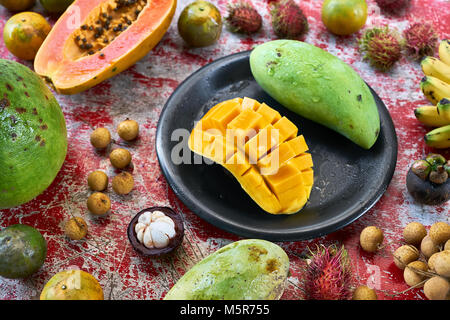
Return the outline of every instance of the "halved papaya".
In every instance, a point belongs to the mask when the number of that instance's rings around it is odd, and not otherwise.
[[[35,71],[49,82],[59,94],[75,94],[88,89],[128,68],[144,57],[163,37],[170,25],[176,9],[177,0],[76,0],[59,19],[37,53],[34,64]]]

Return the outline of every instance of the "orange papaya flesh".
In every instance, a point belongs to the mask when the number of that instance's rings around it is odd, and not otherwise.
[[[313,161],[307,144],[303,135],[298,135],[298,128],[288,119],[282,116],[275,110],[263,103],[261,104],[255,100],[245,97],[225,101],[218,104],[208,111],[192,130],[189,140],[189,147],[192,151],[220,164],[230,172],[238,181],[250,197],[264,210],[272,214],[291,214],[300,211],[309,199],[314,181]]]
[[[169,27],[176,9],[177,0],[145,0],[127,1],[105,0],[76,0],[58,20],[37,53],[34,63],[35,71],[49,82],[57,92],[64,94],[75,94],[86,90],[130,67],[145,56],[161,39]]]

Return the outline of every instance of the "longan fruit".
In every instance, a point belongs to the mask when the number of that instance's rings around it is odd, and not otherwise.
[[[450,225],[444,222],[436,222],[431,226],[429,231],[429,235],[432,241],[437,245],[439,245],[445,242],[450,239]]]
[[[449,299],[450,293],[450,284],[447,280],[442,277],[438,276],[434,276],[425,282],[424,287],[424,293],[426,297],[430,300],[445,300]]]
[[[122,172],[113,178],[112,183],[112,187],[114,191],[118,194],[123,195],[127,194],[131,192],[134,186],[134,181],[133,177],[130,173],[126,172]]]
[[[410,263],[409,263],[405,269],[404,270],[404,274],[403,274],[405,282],[410,286],[416,286],[426,278],[422,275],[418,273],[414,270],[412,268],[419,270],[424,271],[424,272],[428,270],[428,266],[427,263],[420,261],[414,261]],[[424,285],[420,285],[421,288]]]
[[[362,285],[355,289],[355,290],[353,293],[352,300],[378,300],[378,298],[375,290],[364,285]]]
[[[105,172],[101,171],[93,171],[95,172],[90,173],[88,177],[88,186],[94,191],[103,191],[107,188],[108,184],[108,177]]]
[[[450,250],[450,240],[447,240],[444,246],[443,250]]]
[[[450,251],[446,250],[438,253],[437,256],[434,261],[434,269],[436,272],[438,274],[445,277],[450,278]]]
[[[427,235],[427,231],[425,227],[425,226],[418,222],[411,222],[404,228],[403,233],[404,240],[409,244],[416,245],[420,245],[421,242],[423,238]]]
[[[110,198],[105,194],[99,192],[95,192],[88,198],[87,202],[87,206],[90,212],[95,215],[102,215],[106,213],[110,210],[111,206]]]
[[[370,226],[363,229],[360,235],[360,244],[363,250],[367,252],[373,252],[377,251],[384,239],[384,237],[383,233],[381,229],[375,226]]]
[[[65,232],[66,236],[73,240],[80,240],[84,238],[87,234],[88,230],[88,228],[87,224],[83,218],[79,217],[73,217],[65,223]]]
[[[127,141],[131,141],[137,138],[137,137],[139,133],[139,124],[134,120],[126,119],[128,120],[123,121],[118,125],[117,132],[120,137],[124,140]]]
[[[132,159],[131,154],[128,150],[121,148],[120,148],[113,150],[110,154],[110,161],[111,163],[115,168],[122,169],[126,167],[130,164]]]
[[[394,262],[397,267],[403,270],[406,266],[407,265],[412,262],[417,260],[419,257],[419,251],[414,246],[408,245],[404,245],[400,247],[394,252]]]
[[[428,260],[428,265],[429,269],[434,271],[435,269],[435,261],[437,257],[440,253],[441,252],[437,252],[430,256]]]
[[[94,130],[91,134],[90,139],[91,143],[95,148],[99,149],[103,149],[107,147],[110,144],[111,140],[111,135],[108,129],[102,127]]]
[[[435,244],[432,240],[429,235],[428,235],[424,237],[421,242],[420,249],[423,255],[427,258],[429,258],[434,254],[438,252],[439,252],[439,246]]]

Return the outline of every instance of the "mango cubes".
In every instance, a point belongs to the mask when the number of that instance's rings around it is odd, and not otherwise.
[[[295,213],[302,209],[308,200],[311,192],[314,180],[313,162],[303,135],[298,135],[298,128],[288,119],[282,116],[275,110],[263,103],[261,104],[255,100],[246,97],[228,100],[214,106],[195,126],[191,133],[189,140],[189,147],[192,151],[225,167],[238,181],[250,197],[264,210],[272,214],[290,214]]]

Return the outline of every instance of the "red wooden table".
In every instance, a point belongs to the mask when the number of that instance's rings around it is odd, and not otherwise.
[[[275,38],[270,24],[269,7],[267,0],[252,0],[264,18],[263,30],[251,38],[234,35],[225,29],[217,44],[201,49],[190,49],[184,44],[177,31],[176,22],[182,10],[190,1],[181,0],[169,30],[157,47],[141,61],[128,70],[86,92],[72,96],[55,95],[63,109],[67,123],[69,144],[66,162],[51,187],[30,203],[12,209],[0,211],[0,228],[19,223],[35,226],[48,241],[48,257],[40,271],[26,280],[11,280],[0,278],[0,299],[37,299],[45,283],[53,274],[71,267],[80,268],[94,275],[100,282],[104,290],[106,299],[161,299],[176,280],[197,262],[224,245],[241,238],[221,230],[197,217],[178,200],[168,185],[159,168],[155,150],[155,133],[159,115],[165,102],[180,82],[197,69],[222,56],[249,49],[255,45]],[[400,295],[393,295],[408,288],[403,279],[402,272],[393,264],[391,253],[401,244],[403,227],[409,222],[418,221],[428,226],[437,221],[449,221],[449,203],[439,206],[424,206],[416,204],[405,189],[405,175],[413,159],[421,158],[432,150],[424,145],[423,136],[428,130],[415,119],[413,110],[416,106],[427,103],[418,85],[423,74],[418,63],[404,58],[388,73],[377,72],[363,62],[356,48],[358,34],[348,37],[338,38],[329,33],[321,22],[320,13],[322,1],[306,0],[298,2],[307,15],[310,28],[305,40],[329,51],[350,64],[369,84],[385,102],[395,123],[399,144],[397,168],[387,192],[369,212],[354,223],[328,236],[309,241],[279,243],[288,254],[291,262],[288,283],[282,299],[300,299],[299,283],[304,265],[301,256],[309,245],[339,243],[344,244],[351,258],[356,284],[367,284],[377,290],[379,299],[425,299],[419,288]],[[114,174],[105,153],[96,152],[88,141],[93,127],[104,126],[114,132],[119,122],[127,118],[138,120],[141,127],[140,139],[126,147],[133,153],[135,188],[131,194],[120,197],[109,191],[112,202],[111,214],[97,219],[88,213],[86,203],[89,192],[86,184],[87,174],[98,169],[106,171],[110,177]],[[186,228],[185,238],[181,249],[171,258],[145,259],[134,252],[127,239],[126,230],[129,222],[136,212],[151,206],[170,206],[182,214]],[[413,0],[411,8],[400,17],[382,15],[374,1],[368,0],[369,17],[365,27],[388,24],[401,32],[412,22],[427,21],[433,24],[441,39],[450,37],[450,2],[446,0]],[[369,225],[376,225],[383,229],[385,236],[384,248],[375,254],[367,254],[360,249],[358,240],[361,229]],[[87,239],[80,241],[69,241],[64,237],[63,224],[73,215],[83,216],[90,226]],[[0,7],[0,33],[11,13]],[[0,42],[0,58],[16,60]],[[225,16],[227,0],[213,1]],[[33,10],[42,13],[41,5],[36,5]],[[448,150],[443,154],[448,158],[450,154]],[[56,17],[47,17],[54,23]],[[31,67],[32,63],[19,61]]]

